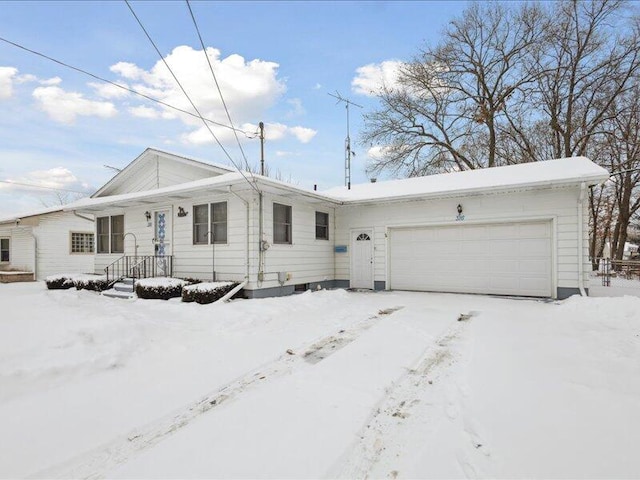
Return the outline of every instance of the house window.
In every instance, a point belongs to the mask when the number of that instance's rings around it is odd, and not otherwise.
[[[9,262],[10,260],[10,239],[8,238],[4,238],[0,239],[0,261],[3,262]]]
[[[227,202],[217,202],[217,203],[198,205],[194,206],[193,235],[193,245],[201,244],[206,245],[211,243],[211,235],[215,244],[227,243]]]
[[[292,244],[292,207],[275,203],[273,205],[273,240],[274,244]]]
[[[215,243],[227,243],[227,202],[219,202],[211,204],[211,229]]]
[[[316,232],[316,239],[323,240],[329,240],[329,214],[322,212],[315,212]]]
[[[208,243],[208,213],[209,205],[206,204],[202,205],[197,205],[193,207],[194,216],[193,217],[193,244],[195,245]]]
[[[71,232],[71,254],[78,254],[93,253],[94,249],[94,233],[75,232]]]
[[[124,253],[124,215],[116,215],[118,216],[104,217],[98,217],[96,223],[97,247],[97,253]]]

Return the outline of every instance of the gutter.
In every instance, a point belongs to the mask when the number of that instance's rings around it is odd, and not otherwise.
[[[95,219],[89,218],[82,215],[78,214],[76,210],[73,210],[72,212],[75,216],[85,220],[90,221],[95,223]]]
[[[34,273],[34,280],[37,281],[38,279],[38,245],[37,238],[33,232],[33,228],[31,228],[31,232],[30,233],[33,239],[34,245],[34,269],[33,267]]]
[[[583,206],[586,188],[586,183],[582,182],[580,186],[580,193],[577,204],[578,226],[578,282],[580,294],[582,296],[588,296],[584,288],[584,254],[583,250],[584,236],[584,231]]]

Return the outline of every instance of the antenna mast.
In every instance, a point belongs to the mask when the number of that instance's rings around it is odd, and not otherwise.
[[[340,93],[336,91],[336,95],[329,93],[327,94],[339,100],[335,103],[345,102],[346,116],[346,128],[347,133],[345,141],[345,185],[349,190],[351,186],[351,154],[356,155],[351,149],[350,133],[349,122],[349,106],[353,105],[360,108],[364,108],[362,106],[350,101],[349,99],[342,97]]]

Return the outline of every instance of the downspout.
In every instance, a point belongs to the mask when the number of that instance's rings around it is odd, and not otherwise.
[[[37,281],[38,279],[38,245],[37,238],[34,233],[32,228],[31,227],[30,232],[30,233],[33,239],[34,249],[34,269],[33,267],[34,273],[34,280]]]
[[[264,256],[265,252],[263,240],[264,233],[264,229],[263,204],[263,194],[260,190],[258,194],[259,200],[259,227],[258,250],[259,254],[258,269],[258,277],[257,277],[259,286],[263,282],[264,278]]]
[[[584,288],[584,254],[583,250],[584,236],[583,227],[584,229],[583,210],[583,206],[586,189],[586,184],[582,181],[580,188],[580,193],[577,206],[578,222],[578,277],[580,296],[588,296]]]
[[[231,185],[228,185],[228,192],[235,196],[245,204],[246,208],[246,250],[245,254],[246,258],[246,270],[245,281],[243,287],[249,281],[250,269],[250,229],[249,225],[250,215],[250,211],[249,202],[232,190]]]

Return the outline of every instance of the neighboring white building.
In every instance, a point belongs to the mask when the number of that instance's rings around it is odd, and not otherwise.
[[[36,279],[41,280],[52,274],[63,273],[89,273],[94,271],[94,232],[95,228],[93,218],[63,211],[63,207],[59,206],[28,214],[0,220],[0,270],[17,270],[33,273]]]
[[[588,286],[588,187],[608,179],[607,171],[582,157],[352,186],[319,193],[250,173],[232,172],[226,167],[212,166],[149,148],[92,197],[64,207],[69,212],[96,216],[96,273],[125,274],[135,264],[146,269],[145,275],[165,273],[180,277],[213,278],[246,282],[245,291],[248,297],[282,295],[319,286],[494,294],[564,298]]]

